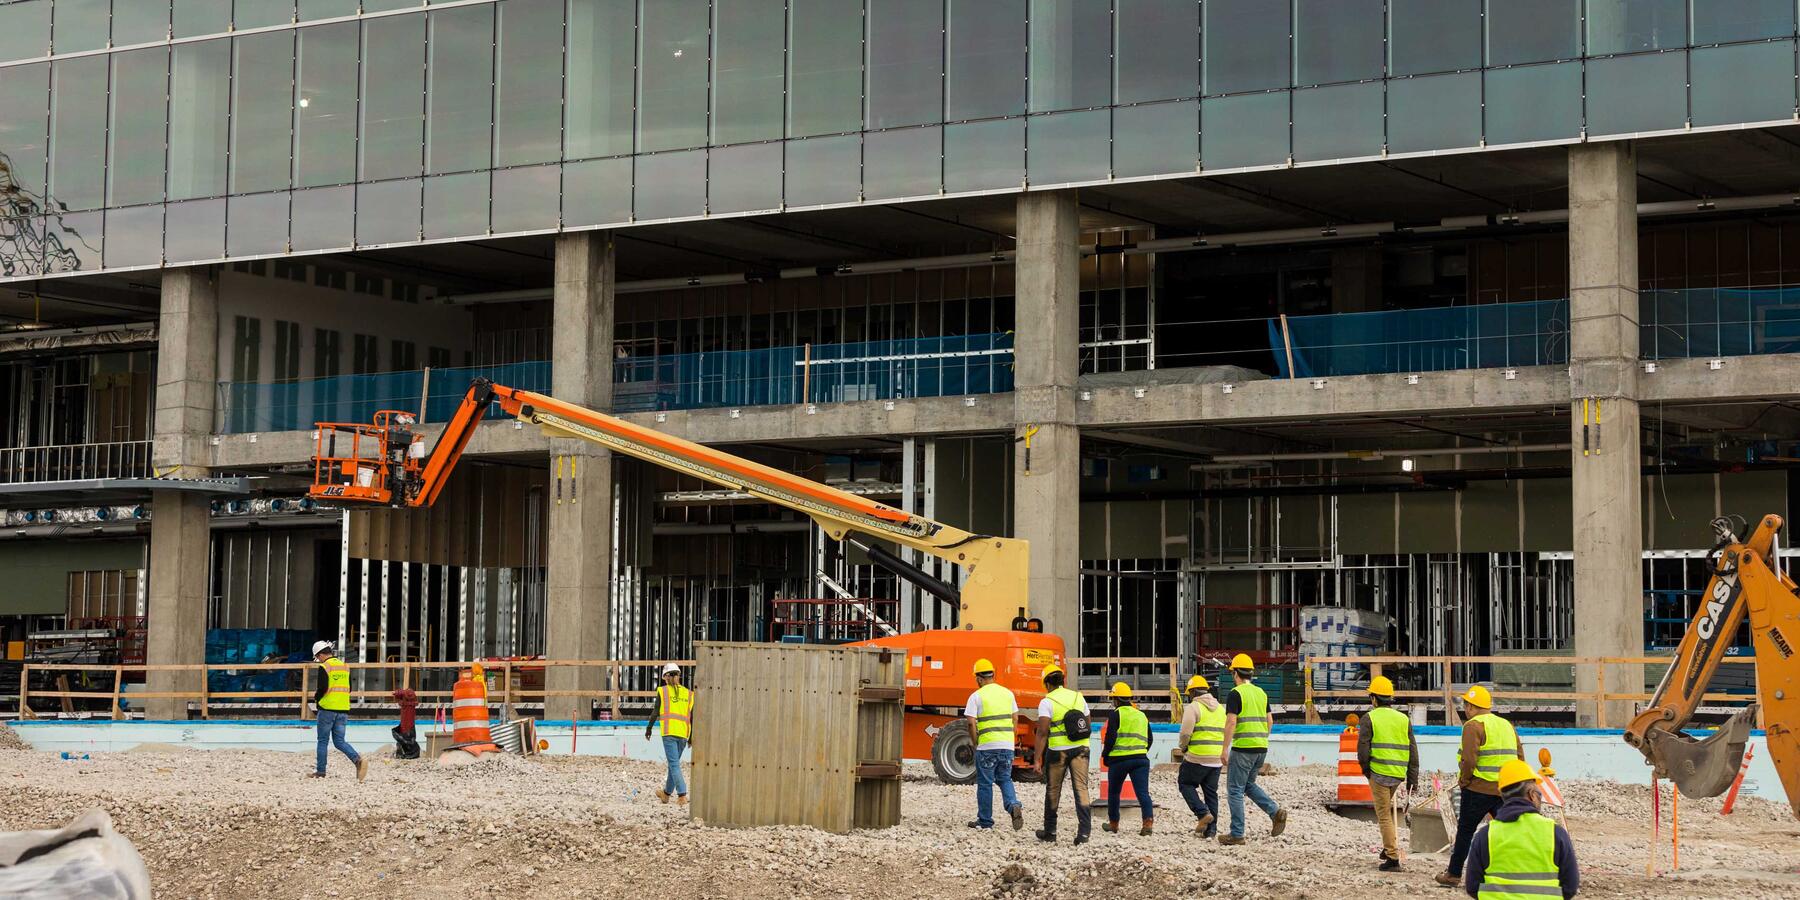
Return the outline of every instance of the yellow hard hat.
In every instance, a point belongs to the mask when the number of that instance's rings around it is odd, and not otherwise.
[[[980,658],[975,662],[973,670],[974,674],[978,675],[991,674],[995,672],[995,667],[991,661],[985,658]]]
[[[1528,763],[1516,758],[1507,760],[1501,767],[1498,776],[1498,784],[1502,790],[1522,782],[1530,781],[1534,782],[1538,780],[1538,776]]]
[[[1489,690],[1479,685],[1471,685],[1460,698],[1469,704],[1484,709],[1492,709],[1492,700]]]
[[[1185,688],[1189,691],[1197,689],[1205,689],[1209,688],[1209,684],[1205,678],[1197,674],[1189,678]]]
[[[1371,679],[1367,692],[1372,695],[1392,698],[1396,690],[1391,680],[1385,676],[1376,676]]]
[[[1040,677],[1047,680],[1052,674],[1064,674],[1064,669],[1058,665],[1052,663],[1044,667]]]
[[[1110,696],[1117,698],[1131,698],[1133,694],[1131,687],[1124,682],[1115,682],[1112,686],[1110,692]]]
[[[1254,670],[1254,664],[1250,657],[1244,653],[1238,653],[1233,658],[1230,664],[1230,668],[1236,670]]]

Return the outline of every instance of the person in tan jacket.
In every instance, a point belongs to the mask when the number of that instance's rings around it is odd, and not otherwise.
[[[1507,759],[1524,760],[1523,750],[1512,724],[1491,712],[1493,703],[1490,691],[1479,685],[1473,685],[1461,696],[1465,721],[1458,755],[1460,796],[1457,832],[1446,872],[1434,876],[1438,884],[1447,887],[1458,887],[1462,882],[1463,868],[1476,832],[1484,820],[1503,805],[1498,773]]]

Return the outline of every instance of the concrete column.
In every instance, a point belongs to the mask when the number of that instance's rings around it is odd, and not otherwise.
[[[218,329],[216,273],[204,266],[165,271],[161,286],[152,458],[157,474],[189,478],[206,477],[216,398]],[[157,491],[152,493],[146,659],[147,664],[203,664],[210,568],[209,503],[205,496],[173,491]],[[147,679],[150,692],[199,691],[202,676],[197,672],[151,673]],[[152,719],[187,719],[187,700],[164,699],[146,701],[146,715]]]
[[[552,499],[548,512],[546,643],[548,657],[559,660],[603,659],[609,656],[610,564],[612,553],[612,455],[583,440],[552,441]],[[610,233],[562,234],[556,243],[552,330],[552,396],[606,412],[610,410],[612,394],[614,314],[614,254]],[[552,669],[547,673],[548,690],[600,690],[607,686],[602,669]],[[546,700],[547,719],[587,718],[592,705],[586,698],[552,697]]]
[[[1580,657],[1633,657],[1643,655],[1641,467],[1638,396],[1638,235],[1635,151],[1628,141],[1574,146],[1569,151],[1570,380],[1571,390],[1575,654]],[[1622,728],[1634,707],[1630,701],[1607,702],[1602,719],[1591,703],[1579,706],[1578,725]],[[1642,665],[1606,666],[1605,687],[1610,692],[1640,692],[1645,685]],[[1595,667],[1578,669],[1577,690],[1593,691],[1598,677]]]
[[[1062,636],[1069,654],[1080,654],[1079,499],[1080,432],[1074,423],[1075,384],[1079,373],[1079,303],[1080,229],[1075,191],[1022,194],[1017,204],[1015,383],[1013,482],[1015,535],[1030,542],[1029,611],[1044,621],[1046,631]]]

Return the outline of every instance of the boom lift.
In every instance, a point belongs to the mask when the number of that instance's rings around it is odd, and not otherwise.
[[[853,533],[891,541],[958,565],[966,575],[960,590],[872,546],[871,555],[899,576],[958,606],[961,630],[924,631],[874,639],[866,644],[899,649],[908,655],[904,752],[910,758],[930,758],[945,781],[974,780],[973,745],[968,731],[955,721],[973,684],[972,667],[979,657],[996,664],[997,682],[1015,691],[1021,710],[1033,711],[1043,695],[1041,673],[1044,665],[1064,663],[1064,642],[1027,617],[1028,546],[1026,541],[972,533],[711,448],[544,395],[476,379],[429,454],[411,413],[381,410],[370,424],[319,423],[310,496],[323,501],[419,508],[434,504],[479,424],[493,405],[512,418],[538,425],[551,437],[589,440],[617,452],[803,513],[834,540],[843,541]],[[1031,748],[1031,720],[1015,721],[1018,747]],[[1019,769],[1033,764],[1028,751],[1015,756]]]
[[[1647,708],[1633,719],[1623,735],[1627,743],[1641,751],[1660,777],[1669,778],[1685,795],[1709,798],[1726,792],[1738,773],[1759,705],[1753,702],[1729,718],[1712,736],[1697,740],[1681,732],[1699,705],[1738,628],[1748,616],[1756,652],[1758,696],[1765,723],[1767,749],[1796,817],[1800,817],[1800,700],[1800,660],[1795,659],[1795,646],[1800,640],[1800,601],[1795,582],[1777,566],[1776,536],[1784,521],[1777,515],[1765,516],[1747,541],[1739,542],[1731,518],[1715,519],[1712,524],[1718,539],[1711,558],[1712,574],[1704,600]]]

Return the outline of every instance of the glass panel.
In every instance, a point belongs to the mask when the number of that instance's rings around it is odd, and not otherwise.
[[[1019,188],[1025,179],[1024,164],[1025,120],[1021,118],[1008,119],[946,126],[944,141],[945,188],[947,192]]]
[[[173,0],[173,37],[180,38],[223,33],[229,30],[232,0]]]
[[[1026,110],[1026,0],[949,0],[948,47],[948,89],[947,118],[954,120],[1021,114]]]
[[[1205,100],[1201,104],[1201,160],[1206,169],[1223,169],[1285,163],[1289,157],[1289,95],[1285,91]]]
[[[566,163],[563,168],[563,223],[565,227],[625,223],[631,220],[632,184],[632,157],[615,158]]]
[[[48,216],[37,220],[44,236],[43,245],[43,272],[70,272],[102,268],[103,225],[103,211]]]
[[[163,200],[164,185],[168,68],[168,51],[164,46],[117,53],[112,56],[111,122],[109,131],[108,204],[118,206],[135,205]]]
[[[232,82],[234,90],[231,121],[231,191],[235,193],[256,193],[289,187],[292,152],[294,33],[286,30],[234,38],[236,69]]]
[[[1482,0],[1390,0],[1390,74],[1405,75],[1475,68],[1481,65]]]
[[[563,0],[509,0],[499,5],[498,64],[495,119],[496,165],[509,166],[557,160],[561,153]]]
[[[869,200],[933,196],[940,193],[942,170],[941,161],[942,143],[941,127],[928,127],[867,134],[864,145],[864,195]]]
[[[112,43],[115,47],[168,39],[170,31],[170,4],[164,0],[139,0],[139,2],[119,2],[112,11]]]
[[[1111,109],[1099,109],[1030,117],[1027,128],[1030,183],[1035,186],[1107,179],[1111,166]]]
[[[50,0],[27,0],[23,2],[0,5],[0,61],[40,57],[49,54],[51,34]]]
[[[1589,135],[1622,134],[1684,127],[1686,120],[1686,51],[1594,60],[1588,61],[1586,79],[1587,101],[1587,130]]]
[[[0,217],[36,214],[48,208],[43,196],[46,184],[48,110],[50,99],[50,66],[47,62],[0,69],[0,164],[4,164],[17,191],[0,194]]]
[[[707,0],[643,0],[640,6],[641,47],[638,149],[642,152],[701,146],[706,143],[707,122],[709,13]]]
[[[44,217],[28,218],[0,218],[0,255],[0,276],[13,277],[41,274],[43,270],[44,256],[44,242],[39,238],[50,228]]]
[[[875,129],[939,122],[943,115],[943,0],[868,0],[868,128]]]
[[[1549,60],[1574,58],[1579,55],[1580,0],[1487,0],[1487,65],[1494,66]]]
[[[429,174],[485,168],[492,166],[493,6],[473,6],[430,13],[426,166]]]
[[[1693,50],[1691,66],[1691,107],[1695,125],[1717,125],[1792,119],[1794,110],[1794,45],[1792,40]]]
[[[1359,80],[1382,77],[1384,61],[1384,0],[1297,0],[1297,16],[1294,26],[1294,51],[1296,63],[1296,84],[1307,85]]]
[[[1195,100],[1130,107],[1120,107],[1114,111],[1114,131],[1113,164],[1115,176],[1120,178],[1140,176],[1194,172],[1199,156],[1199,105]]]
[[[782,174],[782,145],[776,142],[715,149],[711,155],[708,207],[709,213],[725,213],[777,209],[781,204]]]
[[[633,0],[570,0],[566,57],[565,158],[575,159],[632,153],[633,134],[636,4]]]
[[[1694,43],[1699,44],[1793,35],[1795,31],[1795,3],[1790,0],[1730,0],[1726,2],[1710,2],[1702,0],[1693,4]]]
[[[1220,94],[1287,86],[1290,81],[1289,11],[1287,4],[1272,4],[1264,0],[1210,0],[1204,6],[1204,44],[1205,94]]]
[[[79,210],[102,206],[105,169],[108,60],[103,56],[59,60],[53,66],[51,95],[49,205]]]
[[[1397,153],[1479,146],[1482,137],[1481,72],[1466,72],[1456,74],[1391,80],[1388,89],[1388,142],[1390,151]]]
[[[1293,103],[1293,133],[1294,155],[1297,161],[1325,160],[1377,155],[1381,152],[1383,141],[1383,105],[1382,86],[1379,82],[1294,91]]]
[[[1582,75],[1580,62],[1490,70],[1484,73],[1486,98],[1485,138],[1489,146],[1573,138],[1580,136],[1582,120]]]
[[[1197,96],[1198,92],[1199,62],[1199,5],[1191,0],[1116,0],[1117,36],[1117,102],[1124,103]]]
[[[799,137],[854,131],[861,127],[862,95],[863,24],[861,3],[854,0],[791,0],[789,47],[788,111],[789,115],[788,136]]]
[[[636,165],[635,190],[635,214],[638,221],[703,215],[705,210],[706,168],[706,152],[697,150],[638,157]]]
[[[476,172],[426,178],[424,185],[424,238],[429,239],[483,235],[487,233],[490,181],[489,172]]]
[[[53,45],[55,53],[70,53],[104,48],[108,45],[109,33],[110,0],[62,0],[55,7]]]
[[[361,246],[418,241],[421,231],[421,183],[417,178],[357,186],[355,230],[356,243]]]
[[[304,187],[352,182],[356,176],[356,140],[358,24],[346,22],[298,30],[298,56],[299,98],[296,112],[295,171],[296,185]]]
[[[292,252],[345,248],[353,246],[355,186],[347,185],[322,189],[295,191],[292,195]]]
[[[714,63],[712,111],[712,143],[716,145],[780,138],[783,133],[786,0],[714,0]]]
[[[492,233],[505,233],[555,228],[559,223],[559,197],[561,167],[553,164],[495,171],[493,175],[492,196]]]
[[[164,229],[164,258],[169,264],[220,259],[225,255],[225,223],[226,201],[222,198],[168,204],[166,212],[166,223]]]
[[[298,0],[298,21],[311,21],[321,19],[355,15],[358,10],[357,0]]]
[[[856,202],[859,198],[861,158],[861,140],[856,134],[836,137],[791,141],[786,144],[786,173],[785,200],[789,207]]]
[[[425,17],[420,15],[375,18],[364,22],[364,46],[384,48],[384,52],[367,55],[362,64],[361,103],[361,179],[370,180],[417,174],[421,168],[424,108]]]
[[[1029,88],[1031,110],[1058,110],[1104,106],[1111,103],[1112,59],[1112,18],[1108,3],[1094,0],[1032,0],[1030,9]]]
[[[107,210],[105,214],[104,264],[107,268],[130,267],[158,265],[162,262],[163,205],[155,205]]]
[[[168,197],[175,200],[223,194],[225,186],[229,96],[230,40],[220,40],[178,45],[174,48],[170,91],[171,95]]]
[[[283,253],[287,251],[289,211],[289,194],[285,191],[273,193],[228,198],[226,254],[233,257]]]
[[[293,23],[295,13],[295,0],[236,0],[233,9],[232,27],[236,30]]]
[[[419,8],[425,0],[363,0],[362,5],[364,13],[410,8]]]
[[[1592,55],[1623,53],[1685,46],[1687,42],[1687,0],[1588,0],[1587,17],[1587,54]]]

